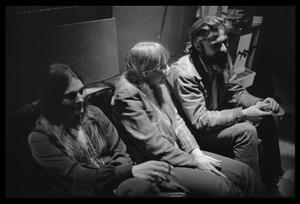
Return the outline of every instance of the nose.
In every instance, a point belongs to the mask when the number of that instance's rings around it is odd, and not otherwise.
[[[83,103],[84,101],[85,94],[84,93],[80,94],[82,93],[77,93],[77,95],[75,101],[77,103]]]
[[[163,76],[165,76],[167,74],[168,70],[168,65],[167,68],[162,71]]]
[[[78,94],[75,101],[75,108],[78,109],[82,110],[82,109],[84,105],[84,99],[81,94]]]
[[[224,43],[222,43],[220,51],[225,52],[227,52],[227,49]]]
[[[170,70],[170,68],[167,64],[166,68],[165,72],[166,70],[166,75]]]

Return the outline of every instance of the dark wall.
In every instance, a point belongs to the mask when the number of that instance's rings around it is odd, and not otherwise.
[[[142,41],[155,41],[161,43],[164,47],[170,51],[170,63],[185,47],[185,43],[188,39],[187,30],[193,23],[196,14],[197,6],[113,6],[113,15],[116,20],[118,41],[119,63],[120,71],[124,71],[125,57],[130,48],[136,43]]]
[[[37,98],[39,80],[45,68],[43,67],[34,67],[42,59],[35,54],[50,49],[46,47],[41,48],[36,43],[38,39],[36,30],[42,27],[56,26],[60,25],[91,21],[112,18],[112,6],[7,6],[6,9],[6,62],[6,109],[8,113],[13,109],[29,102]]]

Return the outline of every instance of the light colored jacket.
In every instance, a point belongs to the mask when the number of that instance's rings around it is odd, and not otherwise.
[[[155,120],[155,112],[147,100],[145,100],[145,94],[136,86],[128,81],[124,75],[123,75],[116,86],[115,93],[112,99],[113,117],[120,136],[125,143],[132,158],[137,163],[139,163],[150,160],[158,160],[165,161],[175,166],[184,166],[195,167],[195,161],[194,156],[190,154],[191,151],[199,147],[194,137],[191,133],[178,113],[169,95],[165,85],[161,85],[164,94],[163,95],[164,99],[172,103],[172,109],[174,110],[175,124],[174,126],[176,134],[175,138],[162,132]]]
[[[218,92],[217,95],[218,99],[217,104],[218,106],[216,110],[212,110],[210,106],[212,99],[208,89],[211,85],[204,82],[203,77],[205,76],[200,76],[192,61],[191,55],[185,55],[176,62],[172,64],[169,72],[167,75],[167,79],[170,90],[172,91],[173,99],[181,116],[184,118],[186,123],[193,133],[201,131],[205,131],[205,132],[225,127],[241,121],[244,119],[242,112],[242,107],[248,107],[255,104],[258,101],[263,99],[253,96],[247,92],[237,80],[232,80],[234,76],[227,70],[225,70],[217,76],[217,88]],[[198,67],[198,69],[205,69],[202,67]]]

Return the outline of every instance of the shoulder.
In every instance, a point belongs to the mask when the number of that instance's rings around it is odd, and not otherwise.
[[[102,110],[96,106],[92,105],[87,105],[87,109],[91,111],[91,112],[95,114],[100,115],[104,114]]]
[[[175,62],[170,66],[176,68],[180,70],[190,69],[193,64],[192,63],[190,55],[188,54],[189,55],[185,55],[178,60],[178,61]]]
[[[179,60],[172,64],[168,73],[167,74],[167,79],[170,85],[174,88],[179,81],[186,81],[201,80],[201,78],[193,64],[191,59],[190,55],[186,55],[182,57]]]
[[[136,96],[139,92],[138,88],[133,84],[128,81],[125,76],[124,74],[119,80],[117,84],[116,85],[114,97],[114,99],[124,99],[130,97]]]
[[[91,114],[87,114],[89,118],[92,114],[93,116],[93,117],[97,118],[97,120],[101,123],[107,123],[109,119],[107,117],[103,111],[99,108],[93,105],[88,105],[87,108],[90,113]]]
[[[28,137],[28,141],[29,145],[31,148],[33,150],[37,148],[42,145],[43,147],[44,145],[42,144],[47,144],[51,143],[50,139],[49,138],[49,134],[50,134],[43,126],[39,125],[37,125],[32,131],[29,135]]]
[[[180,76],[193,76],[195,73],[195,68],[191,60],[190,55],[186,55],[182,57],[177,61],[175,62],[170,66],[170,69],[168,73],[168,77],[174,77],[176,78]]]
[[[28,137],[29,137],[29,141],[33,141],[43,139],[49,138],[48,137],[47,135],[49,134],[47,130],[42,126],[41,125],[37,125],[30,133]]]

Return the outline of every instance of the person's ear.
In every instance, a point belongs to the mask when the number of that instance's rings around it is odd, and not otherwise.
[[[200,43],[200,38],[198,37],[197,36],[194,40],[193,44],[194,48],[200,52],[201,50],[201,46],[200,45],[201,41]]]
[[[148,71],[143,71],[141,74],[141,77],[144,81],[148,76]]]

